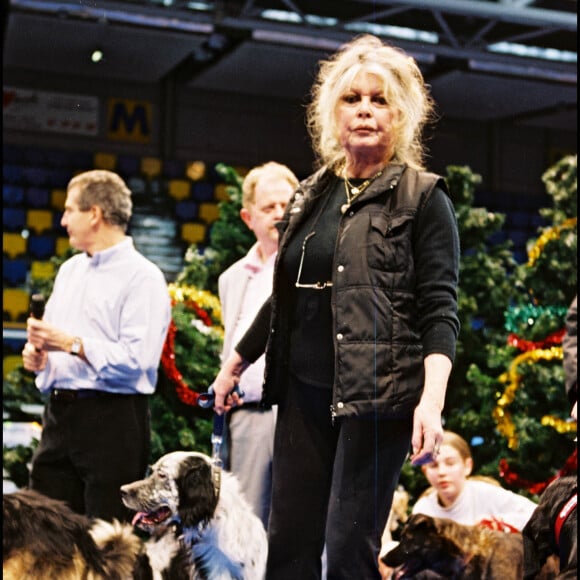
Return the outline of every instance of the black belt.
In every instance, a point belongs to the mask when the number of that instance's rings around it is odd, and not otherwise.
[[[72,402],[77,400],[101,397],[114,395],[115,394],[103,391],[84,389],[79,390],[63,389],[56,388],[51,390],[50,396],[52,401]]]
[[[248,402],[241,405],[233,407],[232,408],[230,412],[234,412],[239,410],[243,410],[258,409],[263,411],[270,410],[269,408],[261,406],[260,402]]]

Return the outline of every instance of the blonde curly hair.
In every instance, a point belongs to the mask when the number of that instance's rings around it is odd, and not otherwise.
[[[339,167],[345,162],[345,155],[338,138],[336,108],[342,95],[348,91],[359,73],[366,72],[376,75],[382,82],[386,100],[398,114],[393,122],[392,131],[394,154],[390,161],[405,163],[417,169],[424,169],[423,161],[425,150],[422,140],[424,126],[435,119],[434,104],[420,70],[415,60],[399,48],[386,44],[375,36],[364,34],[345,44],[327,60],[321,62],[319,71],[311,92],[312,99],[307,109],[307,125],[319,163],[334,168]]]

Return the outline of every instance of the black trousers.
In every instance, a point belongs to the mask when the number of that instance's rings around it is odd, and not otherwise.
[[[50,497],[66,501],[76,512],[109,520],[115,518],[124,521],[130,521],[130,513],[123,505],[120,496],[120,485],[144,478],[147,468],[150,450],[150,416],[147,395],[105,395],[97,397],[72,400],[49,400],[44,410],[43,427],[40,444],[33,458],[30,480],[30,487]]]
[[[341,419],[332,424],[330,413],[331,391],[308,386],[293,379],[285,403],[279,406],[274,447],[272,508],[268,527],[269,547],[267,580],[317,580],[321,578],[321,556],[325,543],[327,550],[327,580],[380,579],[377,562],[381,539],[402,465],[410,448],[412,419],[388,420],[371,417]]]

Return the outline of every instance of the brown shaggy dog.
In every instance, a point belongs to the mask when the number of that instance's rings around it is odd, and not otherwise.
[[[541,568],[550,557],[555,556],[559,561],[559,574],[552,576],[559,579],[577,578],[577,509],[575,503],[577,499],[577,475],[561,477],[552,482],[544,491],[540,498],[540,502],[522,531],[524,540],[524,576],[526,580],[539,578]]]
[[[142,541],[132,533],[132,526],[90,519],[74,512],[63,502],[51,499],[33,490],[21,490],[3,495],[3,579],[8,580],[79,580],[126,580],[134,578],[134,568],[141,557]]]
[[[430,517],[422,514],[415,514],[410,517],[402,531],[399,545],[384,556],[381,560],[390,568],[398,568],[393,575],[396,580],[410,578],[418,579],[507,580],[521,580],[523,572],[523,545],[521,533],[498,532],[482,526],[465,526],[448,519]]]

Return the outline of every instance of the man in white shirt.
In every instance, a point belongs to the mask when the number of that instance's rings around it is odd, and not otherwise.
[[[160,269],[136,250],[130,237],[125,234],[132,212],[131,191],[116,173],[95,169],[75,176],[68,185],[62,224],[67,230],[71,246],[80,251],[61,265],[42,320],[30,317],[27,322],[27,342],[22,352],[24,368],[37,373],[36,386],[47,396],[40,444],[33,458],[29,487],[50,497],[66,501],[77,512],[105,519],[128,519],[129,513],[121,502],[119,489],[121,485],[144,477],[150,458],[150,430],[148,396],[155,391],[160,357],[171,316],[169,296],[165,279]]]
[[[268,162],[251,170],[245,178],[242,186],[243,192],[241,218],[256,236],[256,242],[245,256],[222,273],[217,282],[225,331],[222,361],[226,359],[252,322],[263,303],[271,294],[274,263],[278,246],[278,232],[275,225],[281,218],[292,193],[298,185],[298,180],[289,168],[275,162]],[[243,493],[266,527],[268,522],[271,488],[271,467],[276,416],[276,408],[260,408],[259,403],[261,398],[264,369],[264,355],[246,370],[239,385],[244,394],[244,404],[231,411],[228,422],[226,466],[239,478]]]

